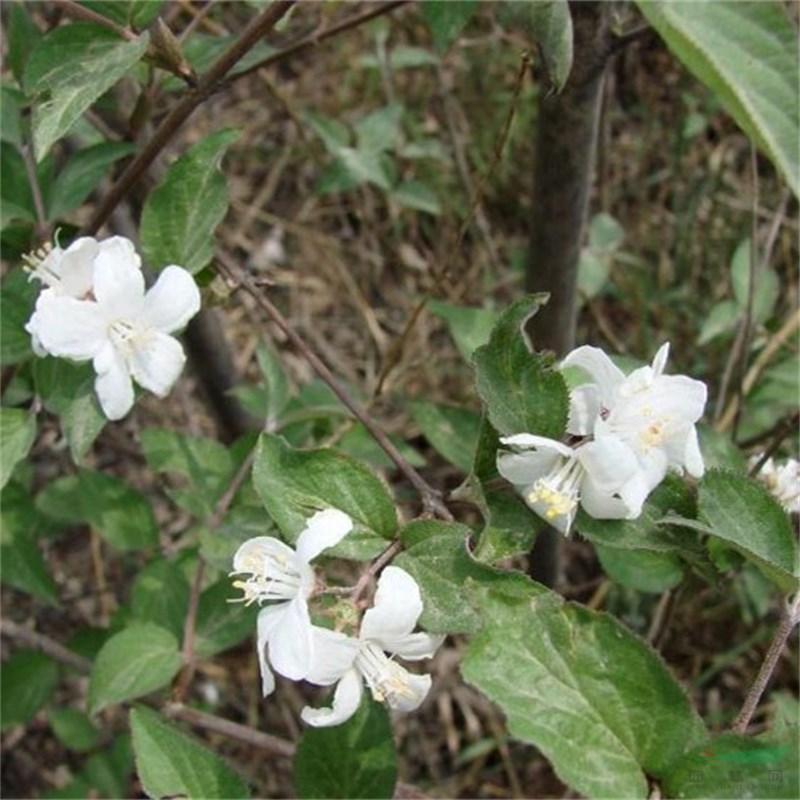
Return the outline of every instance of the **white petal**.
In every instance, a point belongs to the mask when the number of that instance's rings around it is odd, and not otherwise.
[[[521,449],[535,448],[537,450],[552,451],[568,457],[574,454],[572,449],[558,441],[549,438],[527,433],[522,433],[509,436],[500,437],[500,443],[514,446]]]
[[[296,560],[296,555],[293,549],[281,541],[273,537],[263,536],[249,539],[240,545],[233,558],[233,572],[238,573],[258,573],[264,570],[267,559],[274,559],[281,563],[286,563],[288,568],[294,568]]]
[[[688,473],[697,479],[702,478],[704,471],[704,461],[700,450],[696,428],[692,427],[687,436],[684,455],[684,465]]]
[[[142,310],[144,301],[144,279],[141,271],[126,260],[117,260],[110,258],[102,258],[98,257],[95,261],[93,285],[94,297],[111,319],[123,318],[131,321],[139,317]]]
[[[398,692],[387,695],[386,700],[390,708],[407,713],[416,710],[423,702],[432,684],[431,675],[416,675],[403,670],[406,674],[402,693]]]
[[[381,638],[379,642],[385,650],[407,660],[413,661],[431,658],[444,641],[445,636],[419,632],[409,634],[403,637],[395,639]]]
[[[312,629],[306,599],[303,595],[299,594],[289,602],[282,605],[278,618],[269,636],[270,658],[272,666],[277,673],[292,680],[303,680],[311,669],[313,652]]]
[[[335,545],[343,539],[353,528],[353,521],[348,515],[337,509],[330,508],[316,513],[308,520],[305,528],[298,538],[296,545],[298,558],[307,564],[323,551]]]
[[[175,338],[159,331],[150,330],[134,337],[129,343],[128,360],[130,371],[137,383],[160,397],[165,397],[170,391],[179,377],[186,360],[182,346]]]
[[[98,241],[91,237],[82,237],[72,242],[68,248],[62,252],[55,267],[55,271],[59,274],[61,279],[58,288],[60,293],[80,299],[92,290],[94,265],[94,258],[98,251]]]
[[[585,384],[570,391],[569,400],[569,411],[567,427],[567,432],[572,435],[579,436],[585,436],[591,434],[594,423],[602,409],[598,389],[595,384]]]
[[[649,492],[649,488],[643,472],[637,471],[630,479],[613,494],[606,489],[599,488],[588,475],[584,481],[581,493],[581,505],[588,514],[597,519],[635,519],[639,517],[644,503]]]
[[[586,471],[589,478],[600,491],[615,492],[629,480],[640,468],[636,455],[631,448],[616,436],[612,435],[602,435],[596,437],[594,441],[588,443],[576,449],[576,455]]]
[[[268,652],[269,639],[275,626],[279,620],[284,604],[275,604],[264,608],[260,612],[257,619],[257,650],[262,681],[262,694],[266,697],[275,690],[275,678],[269,665]]]
[[[655,356],[652,363],[652,368],[653,372],[656,377],[662,375],[669,355],[670,343],[666,342],[660,347]]]
[[[194,315],[199,311],[201,304],[200,292],[192,276],[187,270],[173,265],[165,268],[160,274],[156,282],[146,295],[142,319],[143,323],[163,332],[168,333],[183,328]]]
[[[306,680],[317,685],[329,685],[339,680],[352,666],[361,646],[359,641],[340,632],[312,626],[313,646],[313,661]]]
[[[560,366],[576,366],[588,373],[592,380],[598,387],[599,399],[602,404],[607,406],[614,394],[625,378],[624,374],[601,349],[589,346],[582,346],[569,353],[562,362]]]
[[[89,301],[81,301],[71,297],[58,296],[51,290],[45,290],[38,299],[35,312],[25,327],[33,335],[45,351],[53,355],[80,361],[92,359],[107,344],[106,321],[102,311],[97,304]]]
[[[537,480],[550,472],[562,457],[550,451],[530,451],[522,453],[498,453],[497,460],[497,468],[500,475],[521,490],[528,488]]]
[[[360,705],[363,692],[363,684],[360,674],[354,669],[350,669],[344,675],[335,689],[332,708],[315,709],[307,706],[301,712],[301,717],[303,721],[315,727],[330,727],[343,723],[355,714]]]
[[[97,253],[94,259],[96,264],[110,264],[113,269],[139,270],[141,266],[141,260],[135,249],[133,242],[123,236],[114,236],[98,242]]]
[[[102,409],[107,418],[112,421],[121,419],[129,412],[134,402],[134,393],[130,375],[126,364],[119,353],[109,344],[94,358],[93,365],[97,374],[95,382],[95,391]]]
[[[423,608],[423,604],[419,587],[415,579],[403,569],[393,566],[387,566],[380,576],[375,594],[373,607],[367,610],[362,619],[360,634],[361,640],[372,640],[380,643],[384,640],[395,640],[407,636],[415,627]]]

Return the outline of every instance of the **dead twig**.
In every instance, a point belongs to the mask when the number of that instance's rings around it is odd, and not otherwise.
[[[73,668],[83,673],[89,673],[92,667],[92,662],[65,647],[49,637],[36,631],[5,618],[0,620],[0,631],[4,636],[8,636],[41,651],[55,660]]]

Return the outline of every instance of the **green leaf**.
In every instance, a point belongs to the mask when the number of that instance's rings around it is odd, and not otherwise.
[[[539,748],[553,766],[559,778],[585,797],[648,797],[648,785],[645,774],[662,777],[687,747],[705,737],[704,729],[687,696],[656,653],[613,618],[576,605],[566,604],[553,592],[541,592],[536,596],[520,599],[490,597],[485,610],[487,624],[471,642],[461,668],[465,679],[476,686],[505,711],[510,734]]]
[[[541,53],[551,85],[556,92],[561,92],[570,74],[573,61],[573,34],[571,14],[566,0],[553,0],[546,2],[534,1],[520,4],[511,4],[515,17],[532,36]]]
[[[89,758],[84,769],[80,775],[96,791],[91,793],[103,797],[112,798],[126,796],[130,791],[130,781],[133,764],[130,739],[129,734],[123,734],[116,737],[111,746]],[[80,797],[85,797],[90,794],[88,791]]]
[[[177,473],[189,481],[190,490],[171,488],[166,491],[176,503],[200,519],[206,519],[213,515],[215,507],[230,483],[236,467],[230,451],[223,445],[215,440],[188,436],[172,430],[151,428],[144,431],[139,435],[144,454],[150,468],[158,472]]]
[[[477,631],[482,626],[481,594],[493,589],[525,595],[537,587],[521,573],[493,568],[474,559],[469,550],[468,543],[472,531],[467,526],[437,521],[413,521],[400,532],[404,550],[393,562],[407,571],[418,581],[422,592],[424,604],[420,622],[429,631],[439,633],[469,633]]]
[[[107,640],[99,652],[90,676],[88,693],[90,713],[95,714],[107,706],[146,695],[168,685],[181,666],[181,658],[176,637],[166,629],[151,623],[135,623]]]
[[[474,0],[424,0],[421,6],[424,17],[436,48],[441,53],[448,49],[458,36],[462,29],[477,10],[479,4]]]
[[[389,64],[392,70],[413,68],[436,65],[441,61],[438,57],[426,49],[419,47],[398,45],[391,50],[388,55]],[[371,69],[381,69],[381,62],[375,54],[366,54],[359,57],[358,62],[359,66]]]
[[[4,487],[9,480],[16,465],[26,457],[36,438],[36,418],[26,410],[0,407],[0,490]]]
[[[663,787],[668,796],[679,798],[725,798],[738,797],[759,798],[786,798],[792,800],[800,795],[800,780],[798,776],[797,730],[785,741],[776,741],[771,738],[759,739],[726,733],[687,753],[673,767],[664,780]]]
[[[481,416],[470,409],[459,408],[419,401],[412,404],[412,416],[430,443],[443,457],[466,473],[471,471],[481,423]]]
[[[153,798],[183,796],[191,798],[245,798],[249,796],[246,785],[239,776],[228,767],[222,759],[166,721],[155,711],[141,706],[130,711],[130,722],[138,776],[147,795]]]
[[[86,714],[75,709],[52,709],[49,713],[50,724],[58,740],[69,749],[80,753],[92,750],[100,744],[100,733]]]
[[[524,335],[524,326],[546,300],[546,295],[539,294],[524,298],[505,311],[493,329],[489,342],[476,351],[473,358],[476,374],[477,390],[486,407],[490,421],[499,433],[507,435],[525,432],[556,439],[560,438],[566,426],[568,406],[568,390],[560,373],[553,368],[552,357],[532,352]]]
[[[682,581],[684,570],[681,560],[673,554],[641,550],[632,551],[609,547],[604,547],[595,543],[595,549],[604,570],[614,581],[622,585],[639,591],[658,594],[674,587]]]
[[[386,546],[385,540],[393,537],[397,529],[397,517],[392,499],[383,483],[372,471],[360,463],[331,449],[296,450],[277,437],[262,433],[257,449],[253,469],[253,483],[265,507],[289,542],[294,542],[305,526],[308,518],[318,511],[335,507],[353,518],[354,530],[331,552],[342,557],[364,559],[373,557]]]
[[[698,339],[698,345],[702,345],[707,343],[720,335],[733,330],[740,313],[738,306],[734,301],[722,301],[711,308],[711,310],[705,318],[702,325]]]
[[[475,350],[488,342],[492,329],[499,318],[499,314],[492,310],[481,308],[460,307],[439,301],[429,302],[429,310],[435,315],[446,321],[452,337],[465,361],[470,362]]]
[[[232,586],[229,579],[225,578],[203,591],[199,600],[197,616],[195,651],[198,658],[207,658],[237,645],[245,639],[255,635],[258,606],[243,607],[239,604],[229,602],[239,594]],[[229,562],[228,569],[232,566]]]
[[[129,42],[101,26],[87,23],[76,23],[54,29],[43,38],[31,55],[25,68],[25,91],[33,100],[32,124],[34,145],[37,161],[41,161],[56,141],[65,136],[86,110],[132,68],[145,53],[149,42],[148,34],[144,33]]]
[[[2,664],[2,676],[3,690],[0,696],[0,730],[5,731],[17,725],[27,723],[50,698],[59,681],[59,671],[55,662],[40,652],[27,650],[16,652]]]
[[[708,532],[726,542],[753,563],[784,590],[795,590],[798,585],[798,560],[797,543],[788,515],[780,505],[763,487],[741,475],[716,469],[706,473],[699,487],[699,518],[709,526]]]
[[[396,202],[405,207],[435,215],[441,214],[441,205],[436,194],[429,186],[418,181],[410,180],[399,184],[392,189],[390,195]]]
[[[702,455],[706,470],[717,467],[727,469],[744,474],[748,471],[747,462],[740,448],[736,446],[728,434],[717,432],[711,425],[699,424],[697,430]]]
[[[295,783],[299,796],[305,799],[322,798],[393,798],[397,776],[397,760],[389,715],[384,706],[367,698],[353,717],[343,724],[332,728],[309,728],[304,731],[293,763]]]
[[[190,593],[190,584],[179,564],[161,558],[147,565],[136,577],[131,592],[131,610],[133,618],[142,622],[151,622],[169,631],[177,638],[182,637]]]
[[[0,366],[4,367],[18,363],[32,356],[31,337],[24,328],[34,310],[35,300],[38,294],[38,288],[33,282],[29,282],[26,274],[20,269],[14,269],[4,278],[0,287]]]
[[[13,3],[8,10],[8,24],[6,40],[8,44],[8,63],[18,84],[22,85],[25,66],[29,57],[42,37],[40,30],[31,19],[23,3]]]
[[[262,410],[261,416],[265,421],[265,428],[270,429],[270,425],[276,425],[292,396],[292,387],[284,369],[281,361],[272,346],[263,341],[256,349],[256,356],[263,379],[263,383],[266,391],[266,408]]]
[[[331,155],[337,155],[341,148],[349,146],[351,142],[351,137],[347,127],[336,119],[323,116],[309,111],[302,113],[302,118],[322,140],[326,148]]]
[[[780,292],[780,283],[775,271],[767,267],[755,274],[752,310],[752,319],[755,324],[762,324],[768,320],[778,299]],[[746,313],[748,306],[748,294],[750,278],[751,250],[751,239],[746,239],[736,249],[731,264],[731,280],[735,299],[740,313]]]
[[[340,439],[336,448],[343,453],[382,469],[390,469],[394,468],[394,463],[377,443],[372,436],[362,424],[356,424]],[[399,437],[391,436],[389,438],[409,464],[413,467],[420,467],[425,466],[426,462],[419,452]]]
[[[345,171],[357,184],[370,183],[386,191],[391,190],[391,182],[379,153],[350,147],[341,147],[337,153],[337,160],[343,166]]]
[[[0,103],[4,111],[0,117],[0,141],[19,147],[23,146],[22,107],[25,102],[24,96],[21,92],[3,84],[0,88]],[[15,3],[14,9],[19,8]],[[6,218],[5,212],[2,219]]]
[[[359,149],[370,152],[378,153],[395,149],[400,140],[402,135],[401,123],[405,108],[400,104],[392,104],[375,111],[364,117],[354,125]]]
[[[155,546],[158,542],[158,529],[151,507],[144,497],[121,480],[112,476],[83,469],[75,475],[61,477],[50,483],[37,497],[37,506],[43,512],[59,521],[69,524],[88,524],[118,550],[132,550]]]
[[[52,185],[48,200],[48,219],[53,220],[70,213],[79,207],[105,176],[110,165],[135,151],[135,146],[128,142],[106,142],[89,147],[74,154],[69,160]]]
[[[800,163],[797,146],[800,135],[800,101],[797,36],[781,2],[706,2],[689,4],[638,0],[639,8],[674,53],[695,76],[714,91],[732,117],[774,163],[796,196],[800,195]]]
[[[30,594],[52,605],[56,605],[58,601],[56,587],[35,541],[35,534],[40,518],[31,498],[27,491],[15,483],[11,483],[3,490],[0,505],[0,519],[2,523],[0,531],[0,576],[3,583]]]
[[[142,214],[141,237],[143,251],[149,264],[159,270],[168,265],[178,265],[195,274],[208,264],[213,256],[215,230],[227,212],[229,200],[226,180],[219,168],[222,157],[239,135],[239,131],[225,130],[211,135],[195,145],[171,166],[161,184],[148,195]]]

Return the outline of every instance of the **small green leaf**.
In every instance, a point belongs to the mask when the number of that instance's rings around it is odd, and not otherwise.
[[[107,706],[140,697],[167,686],[181,667],[181,658],[176,637],[166,629],[151,623],[135,623],[109,639],[100,650],[91,672],[88,692],[90,713],[95,714]]]
[[[3,490],[0,505],[0,519],[2,523],[0,531],[0,575],[3,583],[30,594],[52,605],[57,604],[58,598],[55,585],[35,541],[34,535],[40,521],[40,517],[28,492],[16,483],[11,483]]]
[[[434,215],[441,214],[441,205],[435,192],[427,185],[415,180],[409,180],[399,184],[392,189],[390,195],[392,199],[402,206]]]
[[[797,36],[782,2],[719,2],[677,3],[649,0],[639,0],[637,4],[644,15],[688,69],[717,95],[733,118],[777,167],[796,196],[800,195],[800,159],[796,142],[800,139],[800,101]]]
[[[726,798],[734,797],[763,798],[786,798],[792,800],[800,795],[800,781],[798,770],[797,730],[785,741],[776,741],[771,738],[755,738],[726,733],[686,753],[672,768],[662,784],[667,796],[679,798]]]
[[[100,752],[93,755],[88,759],[80,777],[84,778],[89,785],[96,790],[90,794],[108,798],[124,797],[130,793],[130,782],[133,765],[133,761],[130,737],[127,733],[116,737],[111,745]],[[85,797],[91,793],[87,792],[80,797]]]
[[[239,135],[238,131],[224,130],[211,135],[195,145],[171,166],[161,184],[148,195],[142,214],[141,240],[145,258],[152,267],[159,270],[169,265],[178,265],[195,274],[212,260],[214,245],[214,231],[227,212],[229,200],[226,180],[219,168],[222,157]]]
[[[562,601],[555,593],[538,591],[526,599],[497,598],[490,595],[485,607],[486,624],[472,641],[460,669],[466,680],[478,687],[505,712],[510,734],[539,748],[553,766],[559,777],[581,795],[599,797],[647,798],[649,790],[646,775],[663,776],[686,748],[706,737],[704,729],[687,696],[656,653],[613,618]]]
[[[38,289],[34,282],[29,282],[25,273],[20,269],[14,269],[4,278],[0,287],[0,366],[4,367],[18,363],[32,356],[31,341],[30,334],[25,330],[25,326],[33,312]]]
[[[25,91],[33,99],[33,138],[37,161],[41,161],[56,141],[65,136],[86,110],[132,68],[145,53],[149,42],[148,34],[144,33],[129,42],[101,26],[87,23],[76,23],[54,29],[43,38],[30,56],[25,69]]]
[[[0,490],[4,487],[9,480],[16,465],[26,457],[36,437],[36,419],[26,410],[0,407]]]
[[[473,358],[478,393],[486,406],[491,423],[499,433],[507,435],[525,432],[552,438],[560,438],[566,426],[568,406],[568,391],[561,374],[554,368],[549,357],[534,352],[530,349],[524,331],[524,326],[546,300],[546,295],[534,295],[517,302],[505,311],[493,329],[489,342],[476,351]]]
[[[436,48],[441,53],[448,49],[458,36],[462,29],[477,10],[479,4],[474,0],[424,0],[421,6],[424,17]]]
[[[762,324],[768,320],[778,299],[780,292],[780,286],[779,279],[774,271],[768,267],[757,273],[754,277],[754,285],[752,309],[752,319],[755,324]],[[751,248],[751,239],[746,239],[737,248],[734,254],[731,265],[731,280],[735,299],[740,313],[745,313],[748,308],[748,298],[750,278]]]
[[[788,515],[780,505],[763,487],[741,475],[715,469],[706,473],[699,486],[699,505],[700,519],[708,524],[708,532],[725,541],[758,567],[784,590],[795,590],[799,582],[797,542]]]
[[[199,600],[197,616],[195,651],[198,658],[208,658],[237,645],[246,639],[255,635],[258,606],[243,607],[239,604],[229,602],[239,594],[238,590],[234,589],[229,578],[224,578],[203,591]],[[228,570],[233,565],[229,563]]]
[[[382,469],[390,469],[394,468],[394,463],[377,443],[364,426],[359,423],[353,426],[338,442],[337,449],[343,453]],[[420,467],[426,464],[425,460],[416,449],[399,437],[391,436],[389,438],[409,464],[413,467]]]
[[[22,85],[25,66],[29,57],[42,37],[42,33],[30,17],[28,11],[23,3],[13,3],[8,10],[8,26],[6,30],[8,47],[8,63],[18,84]]]
[[[249,796],[246,785],[239,776],[228,767],[222,759],[166,721],[155,711],[141,706],[130,711],[130,722],[138,776],[147,795],[152,798],[183,796],[200,800],[204,798],[245,798]]]
[[[178,638],[182,637],[189,600],[190,590],[189,582],[180,566],[163,558],[152,562],[139,572],[134,582],[131,592],[131,610],[133,618],[142,622],[151,622],[169,631]]]
[[[718,336],[733,330],[740,313],[738,306],[734,301],[726,300],[714,305],[703,321],[698,340],[698,345],[706,344]]]
[[[387,173],[380,155],[374,152],[350,147],[341,147],[337,153],[337,160],[344,168],[346,172],[357,184],[370,183],[386,191],[391,190],[391,181]]]
[[[75,709],[52,709],[49,713],[49,718],[52,729],[58,739],[65,747],[76,752],[87,752],[97,747],[100,742],[100,733],[86,714]]]
[[[364,701],[356,714],[343,724],[332,728],[309,728],[304,731],[293,763],[295,783],[299,796],[305,800],[329,798],[393,798],[397,776],[397,760],[389,715],[384,706],[368,699]]]
[[[374,557],[397,531],[397,518],[393,502],[384,485],[372,471],[360,463],[331,449],[296,450],[277,437],[262,433],[257,449],[253,469],[253,483],[266,509],[288,541],[293,542],[304,528],[308,518],[318,511],[335,507],[351,516],[355,528],[332,552],[340,556],[360,559]]]
[[[266,408],[262,410],[261,416],[265,421],[265,428],[270,429],[270,425],[275,425],[291,399],[292,393],[292,387],[279,357],[271,346],[264,342],[256,348],[256,356],[263,379],[263,383],[266,391]]]
[[[658,594],[674,587],[682,580],[684,571],[681,560],[673,554],[641,550],[632,551],[609,547],[604,547],[595,543],[595,549],[604,570],[614,581],[622,585],[639,591]]]
[[[132,550],[155,546],[158,541],[158,530],[152,510],[146,499],[120,479],[112,476],[83,469],[75,475],[61,477],[50,483],[37,497],[37,506],[41,511],[59,521],[69,524],[87,524],[96,529],[100,535],[119,550]]]
[[[459,408],[419,401],[412,404],[412,416],[430,443],[443,457],[466,473],[471,470],[482,419],[479,414],[469,409]]]
[[[40,652],[27,650],[15,653],[2,664],[2,678],[3,690],[0,696],[0,730],[4,731],[14,726],[28,722],[50,698],[59,681],[59,669],[54,661]]]
[[[48,219],[57,219],[79,208],[106,174],[110,165],[135,151],[135,145],[127,142],[105,142],[87,148],[76,153],[71,157],[52,185],[48,200]]]
[[[481,308],[461,307],[438,301],[429,302],[429,310],[435,315],[446,321],[452,337],[465,361],[470,362],[476,349],[488,342],[493,328],[500,316],[497,311]]]
[[[377,153],[394,149],[399,142],[402,135],[401,123],[405,108],[400,104],[392,104],[375,111],[364,117],[354,125],[359,149]]]

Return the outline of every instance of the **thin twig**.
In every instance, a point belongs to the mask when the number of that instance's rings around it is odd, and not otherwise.
[[[214,63],[198,81],[197,88],[189,92],[164,119],[144,149],[130,164],[110,190],[82,231],[83,235],[91,235],[97,232],[132,186],[139,180],[177,131],[199,105],[219,89],[219,83],[236,63],[265,36],[292,7],[296,0],[276,0],[248,25],[239,37]]]
[[[354,604],[358,602],[359,598],[375,575],[399,553],[402,548],[402,544],[398,541],[394,541],[381,554],[360,577],[353,589],[351,599]]]
[[[197,615],[205,568],[205,562],[202,556],[198,556],[198,562],[191,589],[183,633],[182,656],[183,667],[174,685],[173,698],[176,702],[182,702],[194,673],[194,651]],[[248,476],[253,463],[255,451],[251,450],[238,469],[227,489],[218,502],[208,523],[208,527],[211,531],[218,527],[239,489]]]
[[[732,726],[732,730],[737,733],[744,733],[771,678],[779,658],[793,629],[800,621],[800,591],[787,603],[775,634],[759,671],[751,686],[742,708]]]
[[[248,293],[287,337],[316,373],[330,388],[346,408],[352,412],[417,491],[422,499],[425,512],[451,522],[454,518],[442,501],[441,494],[430,486],[408,462],[389,438],[358,401],[354,399],[326,365],[246,273],[229,257],[221,251],[217,251],[217,264],[231,283],[232,288],[241,288]]]
[[[81,19],[102,26],[128,41],[132,41],[138,38],[136,34],[129,30],[120,26],[112,20],[96,12],[90,8],[81,5],[73,0],[55,0],[56,5],[59,6],[70,16],[77,19]]]
[[[0,633],[37,649],[54,659],[83,673],[91,672],[92,662],[68,649],[51,638],[5,618],[0,621]]]
[[[32,196],[37,220],[37,233],[40,238],[48,238],[49,226],[47,220],[47,216],[35,164],[30,146],[24,145],[20,149],[24,164],[28,181]]]
[[[184,706],[179,703],[168,703],[163,710],[166,716],[183,721],[192,726],[219,733],[246,743],[279,757],[293,758],[296,750],[294,743],[256,730],[246,726],[206,713]]]

